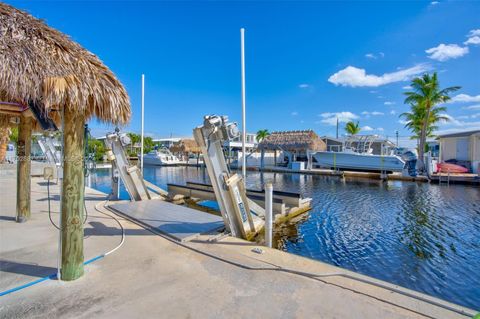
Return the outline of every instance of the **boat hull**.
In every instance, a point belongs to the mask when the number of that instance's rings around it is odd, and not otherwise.
[[[468,173],[469,170],[466,168],[462,166],[454,164],[448,163],[438,163],[437,166],[437,172],[446,173]]]
[[[352,153],[330,152],[315,152],[313,155],[318,165],[324,167],[344,170],[367,171],[381,172],[384,171],[402,171],[405,166],[405,162],[400,157],[396,156],[367,155]]]
[[[158,157],[150,156],[145,155],[143,158],[143,163],[144,165],[153,166],[175,166],[181,164],[181,161],[177,160],[165,160]]]

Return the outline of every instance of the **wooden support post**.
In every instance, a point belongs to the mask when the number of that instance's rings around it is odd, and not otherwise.
[[[278,165],[277,164],[277,151],[275,148],[274,153],[274,166]]]
[[[31,145],[32,121],[31,117],[22,115],[20,118],[20,122],[18,134],[17,151],[17,190],[16,221],[21,223],[26,221],[31,217],[30,206],[31,176],[31,163],[30,159]]]
[[[76,115],[65,107],[64,116],[64,167],[62,189],[61,217],[62,243],[62,256],[61,279],[65,281],[69,281],[74,280],[82,276],[84,272],[83,264],[84,260],[83,247],[84,195],[84,172],[83,168],[84,154],[84,120],[83,116]]]

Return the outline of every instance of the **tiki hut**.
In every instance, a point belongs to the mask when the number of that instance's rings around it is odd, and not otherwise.
[[[61,280],[73,280],[83,275],[83,228],[82,224],[84,209],[84,179],[83,164],[84,124],[91,118],[95,117],[101,121],[117,124],[127,123],[131,115],[129,98],[124,88],[114,75],[98,58],[65,35],[51,28],[42,21],[26,13],[4,3],[0,3],[0,110],[2,127],[18,123],[19,132],[17,146],[18,167],[17,172],[17,222],[24,222],[30,217],[30,153],[32,129],[49,129],[62,128],[64,139],[64,157],[61,205],[62,257]]]
[[[190,154],[196,154],[197,158],[197,164],[198,166],[199,157],[201,150],[200,148],[194,139],[181,139],[180,141],[176,142],[170,147],[170,151],[176,155],[180,158],[187,161],[188,164],[188,159]]]
[[[194,139],[182,139],[179,141],[174,143],[172,147],[169,148],[172,153],[183,154],[195,153],[196,154],[201,153],[201,149],[200,148]]]
[[[288,161],[290,166],[292,161],[295,161],[297,156],[304,156],[309,157],[310,152],[321,151],[326,151],[326,145],[316,133],[312,130],[305,130],[301,131],[291,131],[273,132],[265,138],[259,143],[258,148],[262,153],[261,165],[263,168],[263,160],[265,151],[275,151],[275,163],[277,163],[276,156],[276,151],[282,151],[286,153],[288,157]]]

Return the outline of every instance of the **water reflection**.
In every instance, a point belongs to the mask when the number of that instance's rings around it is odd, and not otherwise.
[[[442,186],[429,184],[394,181],[383,182],[376,180],[293,174],[248,172],[246,182],[249,188],[262,189],[265,183],[271,182],[276,190],[300,192],[303,196],[312,198],[313,210],[298,221],[284,225],[273,235],[278,247],[287,251],[343,267],[476,309],[480,309],[480,188],[458,185]],[[165,188],[167,183],[184,183],[188,181],[207,181],[205,169],[178,167],[157,168],[145,167],[146,179]],[[94,187],[109,193],[109,172],[99,172]]]

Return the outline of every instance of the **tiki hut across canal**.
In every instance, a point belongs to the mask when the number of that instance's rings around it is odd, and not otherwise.
[[[298,157],[308,158],[311,152],[320,151],[326,151],[326,145],[316,133],[312,130],[303,130],[301,131],[289,131],[273,132],[259,143],[258,148],[261,152],[261,167],[264,167],[264,160],[263,160],[265,152],[270,151],[274,151],[274,163],[277,163],[277,151],[283,152],[288,158],[288,166],[292,169],[292,163],[296,161]]]

